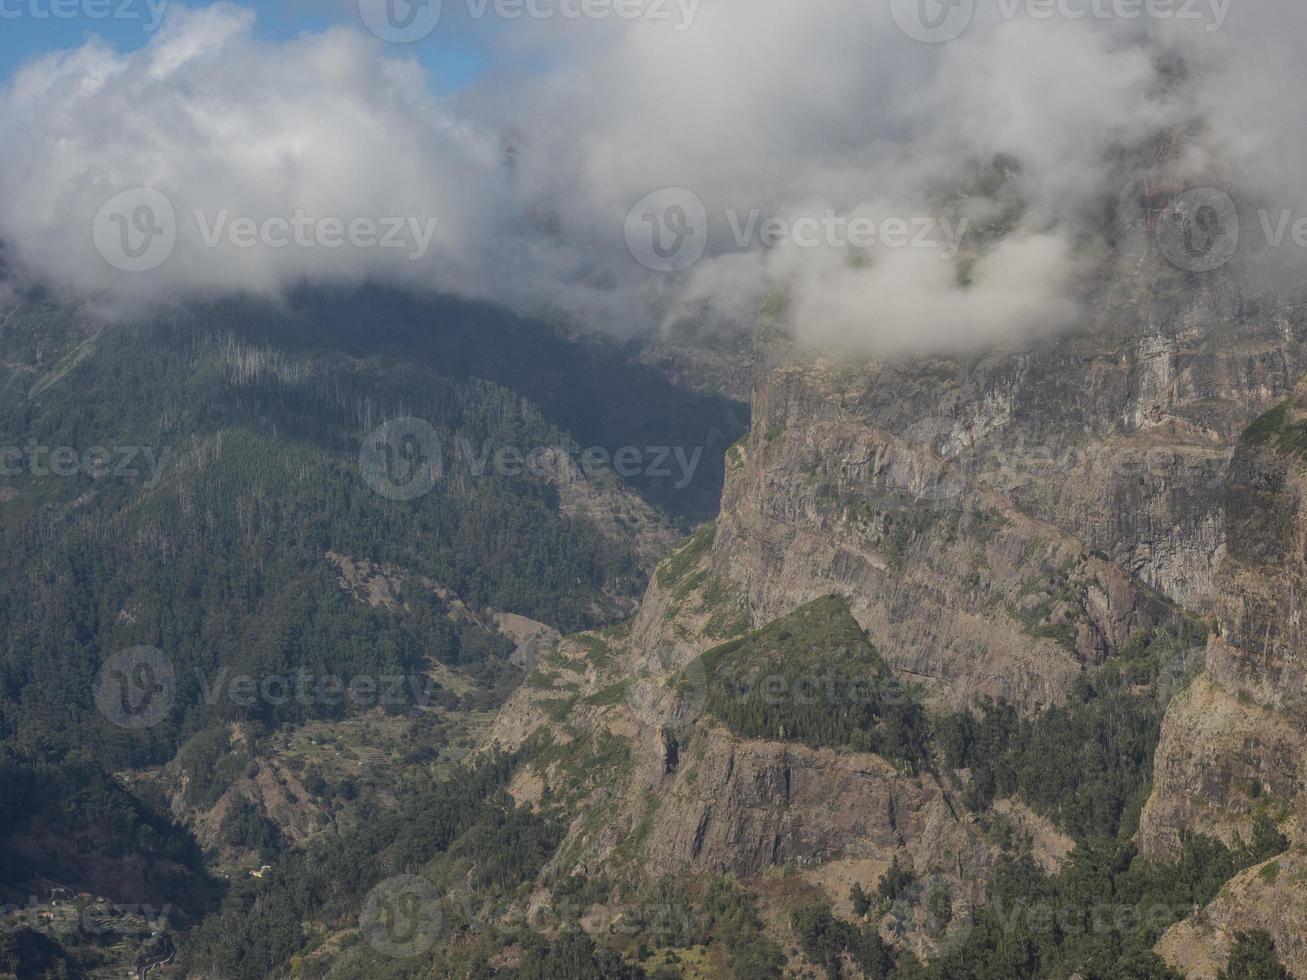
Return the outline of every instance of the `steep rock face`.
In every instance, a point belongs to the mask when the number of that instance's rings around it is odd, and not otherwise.
[[[696,657],[717,643],[721,609],[747,613],[727,584],[712,574],[711,532],[707,532],[667,560],[655,576],[642,610],[628,632],[567,638],[537,664],[537,676],[518,690],[497,719],[490,740],[510,749],[523,746],[533,737],[548,739],[549,747],[529,772],[515,781],[511,791],[522,801],[538,799],[541,784],[574,801],[575,819],[551,866],[555,872],[629,874],[646,881],[677,872],[733,873],[749,881],[778,868],[803,869],[824,880],[821,870],[831,864],[863,868],[870,888],[896,855],[917,869],[931,869],[962,909],[979,902],[996,852],[974,820],[934,776],[903,773],[876,754],[737,736],[706,711],[708,678]],[[827,882],[831,901],[845,901],[848,893]],[[737,634],[748,631],[748,620],[732,617]]]
[[[1145,854],[1174,856],[1182,830],[1205,832],[1229,842],[1249,836],[1254,813],[1268,812],[1298,842],[1307,823],[1307,637],[1302,628],[1304,574],[1307,549],[1307,464],[1302,452],[1307,406],[1301,384],[1292,398],[1250,426],[1233,457],[1224,500],[1226,542],[1216,580],[1219,635],[1210,641],[1203,674],[1168,709],[1155,762],[1154,790],[1142,816],[1139,841]],[[1159,952],[1194,976],[1213,976],[1224,960],[1236,929],[1263,928],[1272,934],[1283,960],[1294,971],[1307,973],[1307,949],[1302,940],[1301,913],[1307,906],[1307,877],[1302,868],[1302,843],[1295,843],[1289,854],[1233,879],[1204,912],[1175,927],[1159,946]]]
[[[705,735],[677,777],[657,789],[661,801],[651,829],[647,858],[657,868],[685,867],[750,876],[775,866],[819,864],[839,859],[879,857],[907,847],[919,866],[973,867],[986,853],[944,788],[931,777],[905,778],[877,755],[818,750],[787,743],[735,739],[717,727]]]
[[[1232,844],[1249,837],[1258,806],[1287,804],[1298,797],[1302,784],[1307,735],[1280,713],[1257,704],[1220,685],[1206,671],[1169,706],[1154,764],[1154,790],[1142,814],[1139,841],[1142,852],[1149,855],[1173,859],[1180,854],[1182,831],[1196,831]]]
[[[1121,650],[1135,634],[1187,612],[1225,616],[1228,523],[1246,519],[1226,485],[1242,431],[1286,394],[1302,369],[1298,326],[1241,298],[1228,280],[1157,276],[1156,269],[1099,284],[1092,316],[1079,332],[1012,351],[965,358],[887,362],[819,359],[773,337],[761,340],[754,370],[753,431],[728,452],[721,517],[659,568],[631,626],[613,638],[566,638],[501,713],[491,737],[512,748],[546,732],[552,746],[537,770],[513,789],[530,800],[545,786],[574,800],[577,816],[553,865],[555,872],[638,869],[644,879],[679,870],[732,871],[748,879],[774,868],[882,867],[895,853],[948,875],[956,894],[983,887],[995,853],[939,782],[903,774],[873,755],[737,737],[703,716],[687,671],[704,650],[838,592],[899,677],[921,684],[937,707],[970,705],[999,696],[1032,713],[1061,700],[1078,674]],[[1250,586],[1243,615],[1209,651],[1207,674],[1173,706],[1158,763],[1158,782],[1173,787],[1150,801],[1143,834],[1152,852],[1163,853],[1195,822],[1228,840],[1246,832],[1255,803],[1231,807],[1250,772],[1258,777],[1262,801],[1296,793],[1296,728],[1284,717],[1270,724],[1227,680],[1231,631],[1267,632],[1267,620],[1296,613]],[[1215,803],[1201,816],[1193,798],[1202,793]],[[1055,866],[1068,841],[1044,855]],[[594,757],[621,761],[595,772]]]
[[[1298,347],[1271,323],[1241,323],[1239,338],[1220,324],[1176,334],[1072,335],[1023,350],[967,359],[852,363],[811,358],[778,342],[764,348],[756,369],[753,434],[733,451],[714,550],[716,573],[740,585],[761,622],[832,589],[849,593],[860,621],[900,670],[921,678],[947,704],[973,703],[984,696],[1004,697],[1031,710],[1056,701],[1080,668],[1119,650],[1132,633],[1169,615],[1158,593],[1197,610],[1210,609],[1216,598],[1215,571],[1224,536],[1224,479],[1239,431],[1290,386]]]
[[[1218,575],[1216,604],[1219,633],[1210,643],[1202,676],[1168,711],[1155,765],[1155,788],[1141,823],[1141,842],[1146,853],[1174,854],[1180,829],[1198,829],[1228,839],[1237,830],[1246,833],[1254,803],[1268,795],[1290,807],[1300,798],[1307,772],[1302,763],[1307,742],[1307,636],[1302,625],[1307,546],[1307,464],[1295,442],[1305,415],[1302,385],[1294,397],[1251,426],[1234,455],[1224,499],[1226,542]]]
[[[1191,980],[1215,980],[1227,963],[1236,932],[1262,928],[1272,935],[1280,959],[1295,977],[1307,976],[1307,931],[1302,927],[1307,915],[1307,852],[1299,846],[1289,852],[1242,872],[1224,887],[1219,896],[1198,915],[1187,919],[1169,929],[1157,946],[1157,953]]]

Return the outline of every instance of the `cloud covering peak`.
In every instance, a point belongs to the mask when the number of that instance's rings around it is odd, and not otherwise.
[[[1122,162],[1172,130],[1190,134],[1184,169],[1210,172],[1216,159],[1259,199],[1300,207],[1294,176],[1307,161],[1307,120],[1286,120],[1284,90],[1301,70],[1285,39],[1304,36],[1307,13],[1279,0],[1248,10],[1211,3],[1203,17],[1125,17],[1100,1],[1042,16],[1013,0],[977,8],[964,33],[944,44],[921,43],[895,22],[904,5],[825,0],[718,0],[694,8],[693,21],[534,19],[471,23],[493,49],[493,70],[457,96],[437,97],[410,48],[383,43],[357,22],[277,43],[259,39],[253,13],[232,3],[172,11],[146,47],[124,54],[96,41],[29,62],[0,93],[0,235],[16,268],[120,313],[153,301],[241,290],[273,295],[302,281],[382,280],[488,298],[624,331],[687,316],[748,320],[766,295],[782,295],[795,330],[812,341],[874,351],[940,348],[999,339],[1070,320],[1078,248],[1123,175]],[[644,199],[664,202],[643,214],[631,209]]]

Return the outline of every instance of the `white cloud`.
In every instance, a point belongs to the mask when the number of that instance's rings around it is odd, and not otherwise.
[[[457,98],[437,98],[412,55],[346,27],[275,44],[256,39],[251,12],[229,5],[173,12],[147,48],[123,55],[97,43],[41,59],[20,71],[0,97],[0,232],[14,264],[113,307],[157,297],[237,289],[274,293],[302,279],[384,278],[561,312],[616,330],[652,324],[689,313],[747,319],[768,292],[785,292],[797,332],[813,341],[879,351],[975,344],[1058,325],[1071,318],[1076,242],[1118,187],[1129,160],[1163,130],[1188,132],[1193,173],[1226,165],[1264,196],[1298,205],[1297,181],[1307,160],[1306,111],[1289,95],[1301,70],[1289,39],[1303,36],[1307,12],[1276,0],[1252,12],[1232,9],[1221,31],[1177,21],[1003,18],[987,4],[963,37],[945,45],[917,44],[897,29],[885,5],[839,0],[718,0],[700,7],[688,31],[646,21],[477,23],[496,69]],[[738,246],[727,216],[755,212],[792,221],[832,211],[846,217],[971,220],[966,287],[955,264],[926,249]],[[431,246],[415,261],[405,249],[206,246],[192,214],[277,218],[298,209],[316,217],[437,219]],[[706,258],[676,277],[652,274],[627,255],[623,234],[628,208],[655,189],[691,188],[706,205],[711,233]],[[91,219],[113,194],[138,185],[167,193],[178,215],[178,243],[168,261],[151,272],[123,274],[95,253]],[[1024,208],[1005,237],[978,231],[1020,203]],[[1008,181],[985,180],[999,154],[1012,170]],[[1182,57],[1187,75],[1158,71],[1171,55]]]

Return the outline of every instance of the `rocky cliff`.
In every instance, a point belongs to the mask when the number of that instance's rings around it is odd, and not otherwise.
[[[1307,808],[1307,636],[1302,631],[1304,563],[1307,559],[1307,425],[1307,390],[1301,384],[1292,396],[1247,429],[1234,455],[1224,496],[1225,536],[1216,582],[1219,633],[1209,646],[1203,675],[1170,706],[1157,755],[1154,792],[1143,815],[1140,837],[1144,852],[1166,856],[1178,851],[1180,830],[1203,832],[1230,841],[1249,836],[1254,815],[1267,812],[1296,841],[1288,855],[1236,877],[1207,909],[1172,930],[1158,949],[1193,976],[1215,976],[1237,929],[1263,928],[1272,934],[1287,965],[1300,974],[1307,971],[1307,949],[1301,924],[1307,909],[1307,876],[1302,869]]]
[[[775,321],[764,322],[754,357],[751,434],[730,449],[720,517],[661,566],[632,624],[608,635],[568,638],[542,659],[498,719],[490,740],[515,748],[537,739],[549,746],[513,788],[523,800],[565,793],[577,813],[554,870],[628,872],[646,877],[687,869],[756,877],[778,868],[800,869],[838,905],[848,893],[840,867],[884,869],[894,855],[945,877],[956,904],[976,900],[999,851],[940,778],[898,770],[877,755],[740,736],[704,713],[699,656],[717,644],[774,622],[821,596],[838,593],[900,680],[917,685],[934,712],[1005,698],[1029,717],[1063,700],[1078,677],[1120,653],[1139,634],[1189,616],[1221,623],[1201,676],[1167,675],[1165,696],[1179,693],[1169,711],[1140,840],[1149,855],[1173,855],[1182,830],[1200,830],[1231,841],[1248,833],[1254,811],[1276,805],[1276,818],[1291,816],[1301,799],[1304,676],[1298,668],[1300,574],[1307,538],[1298,465],[1280,445],[1293,436],[1248,438],[1248,425],[1288,397],[1302,371],[1307,323],[1288,307],[1249,299],[1231,276],[1190,277],[1122,248],[1084,288],[1085,322],[1075,331],[973,356],[889,361],[831,357],[795,348]],[[1213,907],[1253,910],[1242,875]],[[1248,913],[1282,938],[1287,918]],[[1277,424],[1291,434],[1302,410],[1294,408]],[[1303,970],[1297,944],[1280,947]],[[1172,937],[1158,949],[1180,962]]]

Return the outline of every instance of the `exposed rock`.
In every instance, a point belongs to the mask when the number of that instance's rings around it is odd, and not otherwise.
[[[1036,813],[1018,799],[996,801],[993,811],[1012,820],[1017,833],[1029,841],[1031,858],[1048,874],[1058,874],[1075,845],[1075,841],[1056,827],[1048,818]]]
[[[921,852],[922,866],[972,864],[972,851],[983,852],[945,790],[930,777],[905,778],[876,755],[812,749],[796,744],[737,739],[715,726],[703,734],[672,785],[663,788],[645,854],[653,867],[667,871],[685,867],[750,876],[787,863],[803,867],[838,859],[880,857],[904,847]]]
[[[1280,407],[1248,430],[1232,460],[1225,496],[1225,545],[1216,581],[1220,635],[1210,642],[1203,673],[1168,709],[1155,762],[1154,790],[1141,818],[1140,843],[1145,854],[1174,856],[1182,830],[1200,831],[1230,842],[1250,836],[1253,813],[1260,808],[1282,821],[1282,828],[1299,840],[1307,809],[1307,702],[1307,637],[1302,628],[1304,572],[1307,559],[1307,466],[1296,441],[1304,416],[1304,390],[1300,387],[1292,403]],[[1272,934],[1283,962],[1300,976],[1307,972],[1307,940],[1301,926],[1307,905],[1307,871],[1300,842],[1290,852],[1234,878],[1208,907],[1170,930],[1158,946],[1159,953],[1194,977],[1213,977],[1224,963],[1236,929],[1264,929]]]
[[[1155,949],[1162,957],[1192,980],[1214,980],[1227,963],[1236,932],[1262,928],[1272,936],[1280,959],[1295,977],[1307,975],[1307,931],[1302,927],[1307,918],[1307,853],[1299,846],[1288,853],[1242,872],[1224,887],[1219,896],[1198,915],[1190,917],[1167,931]]]
[[[1062,700],[1079,675],[1119,652],[1136,634],[1193,612],[1220,617],[1227,634],[1209,647],[1205,674],[1170,707],[1141,838],[1151,854],[1170,853],[1182,828],[1194,827],[1230,840],[1247,833],[1253,802],[1300,796],[1301,725],[1294,721],[1292,647],[1298,636],[1297,579],[1285,596],[1271,571],[1288,560],[1303,566],[1305,533],[1281,543],[1265,541],[1296,507],[1280,500],[1262,519],[1249,516],[1280,471],[1245,456],[1238,442],[1247,424],[1286,395],[1303,368],[1299,327],[1285,313],[1248,302],[1228,279],[1159,275],[1154,267],[1138,275],[1122,269],[1087,287],[1095,303],[1083,331],[969,358],[890,362],[821,360],[770,336],[761,340],[754,370],[753,432],[728,452],[721,516],[659,567],[627,632],[566,638],[537,664],[538,681],[518,689],[497,719],[490,739],[512,748],[539,732],[551,740],[545,776],[552,790],[575,799],[574,819],[552,869],[585,868],[647,880],[676,871],[735,873],[759,888],[772,868],[797,869],[822,888],[837,888],[833,868],[884,869],[896,853],[945,877],[958,902],[980,896],[997,852],[937,779],[905,774],[873,754],[738,737],[706,717],[693,667],[701,653],[834,592],[840,595],[899,677],[921,685],[937,707],[969,706],[995,696],[1031,714]],[[1003,805],[1045,869],[1057,870],[1073,843],[1047,822],[1011,800]],[[595,774],[596,745],[615,764]],[[1242,582],[1234,607],[1225,598],[1232,576]]]

